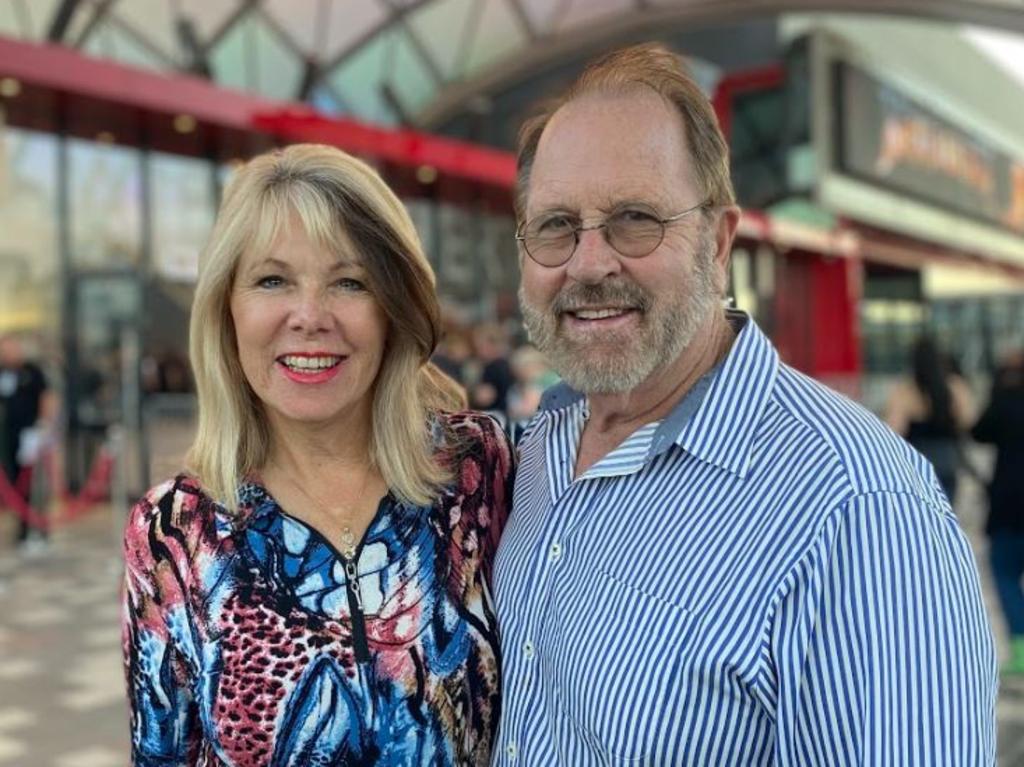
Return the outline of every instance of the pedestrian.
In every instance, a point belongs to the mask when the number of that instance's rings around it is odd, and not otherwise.
[[[12,333],[0,338],[0,434],[0,467],[9,483],[27,504],[30,499],[34,473],[38,468],[38,454],[29,443],[38,443],[47,426],[48,416],[48,385],[42,369],[27,357],[21,339]],[[15,542],[21,552],[35,555],[45,547],[47,534],[42,515],[34,514],[31,519],[19,515]]]
[[[976,441],[995,445],[996,460],[992,478],[987,487],[989,508],[985,529],[990,543],[990,561],[1000,605],[1010,633],[1010,657],[1002,668],[1004,673],[1016,675],[1024,674],[1024,594],[1021,587],[1021,579],[1024,574],[1024,349],[1010,353],[995,375],[988,403],[971,432]]]
[[[885,414],[887,424],[930,461],[951,504],[955,502],[958,483],[958,472],[962,463],[962,441],[974,420],[974,402],[969,386],[962,376],[954,372],[947,357],[933,339],[923,335],[912,346],[910,376],[898,380],[890,392]]]

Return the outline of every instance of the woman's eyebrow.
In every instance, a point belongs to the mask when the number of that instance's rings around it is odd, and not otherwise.
[[[287,261],[271,256],[267,256],[247,265],[242,271],[246,273],[266,268],[270,268],[278,270],[289,270],[291,267]]]
[[[330,273],[347,270],[362,270],[364,267],[360,261],[354,259],[344,258],[340,258],[331,265],[329,269]]]

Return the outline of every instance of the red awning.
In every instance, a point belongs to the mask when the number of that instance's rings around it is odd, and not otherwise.
[[[411,130],[391,128],[323,115],[303,104],[279,101],[220,87],[204,79],[175,73],[160,73],[86,56],[62,46],[29,43],[0,36],[0,78],[15,78],[20,86],[17,95],[0,99],[8,125],[95,139],[102,132],[105,140],[128,146],[144,146],[171,153],[225,159],[248,156],[278,143],[313,141],[331,144],[363,157],[415,169],[428,164],[442,177],[453,177],[510,190],[515,180],[515,160],[512,154]],[[189,129],[183,132],[174,120],[183,114]]]

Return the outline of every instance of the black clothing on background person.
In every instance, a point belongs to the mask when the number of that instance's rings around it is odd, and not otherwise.
[[[504,357],[499,357],[486,363],[481,371],[480,383],[489,386],[494,393],[494,399],[488,403],[479,403],[484,409],[498,411],[507,415],[508,405],[508,394],[515,380],[509,360]]]
[[[2,426],[0,433],[0,465],[11,484],[17,486],[18,479],[23,469],[18,460],[19,446],[24,432],[35,425],[40,415],[43,396],[47,388],[45,376],[38,366],[30,362],[23,362],[18,365],[0,365],[0,419]],[[16,541],[23,542],[28,538],[30,530],[26,520],[20,520]],[[24,494],[27,500],[28,490],[26,486]]]
[[[997,450],[995,467],[989,487],[989,513],[985,531],[991,536],[1003,533],[1024,534],[1024,364],[1006,366],[996,374],[989,403],[970,433],[977,442],[993,444]]]
[[[951,425],[930,417],[925,420],[911,420],[905,439],[916,449],[930,461],[934,468],[941,484],[951,503],[955,500],[958,483],[957,472],[961,462],[960,458],[959,435],[956,429]]]
[[[989,538],[989,558],[995,587],[1010,636],[1010,658],[1000,667],[1003,675],[1024,676],[1024,591],[1021,586],[1024,569],[1024,355],[1018,355],[995,374],[988,405],[971,431],[974,440],[995,445],[996,461],[992,478],[988,485],[989,511],[986,523],[986,532]]]
[[[973,422],[973,399],[968,386],[962,377],[955,373],[948,356],[942,352],[934,339],[924,336],[916,341],[912,349],[910,376],[897,381],[890,392],[885,418],[889,426],[902,436],[932,464],[942,487],[951,504],[955,504],[958,484],[958,472],[962,464],[960,438]]]

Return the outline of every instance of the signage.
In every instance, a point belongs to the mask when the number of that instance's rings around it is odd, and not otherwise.
[[[843,173],[960,214],[1024,234],[1024,159],[1014,158],[929,111],[895,89],[848,64],[837,61],[834,70],[838,166]]]

